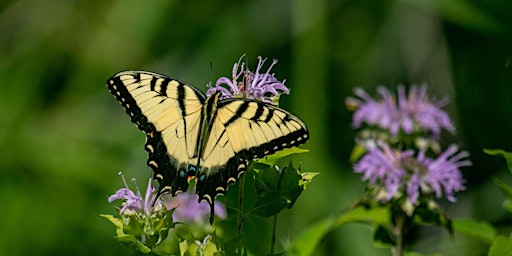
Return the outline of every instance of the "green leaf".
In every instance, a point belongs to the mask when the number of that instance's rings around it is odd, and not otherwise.
[[[435,253],[425,254],[414,252],[404,252],[404,255],[407,256],[441,256],[444,254],[440,253]]]
[[[264,217],[269,217],[275,215],[285,208],[291,208],[298,198],[303,190],[305,183],[300,172],[291,165],[286,166],[280,171],[276,169],[278,167],[272,167],[255,172],[255,181],[257,197],[256,201],[249,210],[249,213]]]
[[[510,172],[512,173],[512,152],[508,152],[500,149],[484,149],[484,152],[489,155],[500,156],[504,157],[507,163],[507,166]]]
[[[286,194],[278,191],[273,191],[271,192],[266,192],[259,195],[256,201],[249,210],[250,213],[258,216],[265,217],[269,217],[274,215],[278,213],[282,210],[286,208],[291,202],[286,198]]]
[[[512,256],[512,242],[509,238],[500,235],[495,238],[492,244],[488,253],[488,256]]]
[[[498,188],[500,189],[507,199],[512,199],[512,187],[507,184],[501,180],[497,178],[495,178],[493,179]]]
[[[302,153],[309,152],[309,150],[303,149],[297,147],[293,147],[291,148],[287,148],[279,151],[271,155],[265,157],[265,158],[260,159],[255,163],[261,163],[270,166],[272,166],[276,164],[278,160],[287,156],[294,154],[298,154]]]
[[[512,213],[512,200],[506,199],[502,204],[502,206],[504,209],[505,210],[509,213]]]
[[[376,224],[389,224],[390,220],[390,211],[388,207],[375,206],[368,208],[367,207],[359,206],[348,211],[338,217],[335,222],[334,228],[336,228],[347,223],[354,222],[370,222]]]
[[[422,204],[415,208],[413,219],[414,223],[422,225],[437,225],[443,227],[453,236],[453,227],[452,222],[446,215],[441,207],[435,202],[433,200]]]
[[[365,154],[367,150],[366,149],[365,147],[357,143],[356,143],[353,148],[349,158],[349,161],[352,163],[354,163]]]
[[[375,229],[373,235],[374,246],[378,248],[389,248],[394,247],[396,243],[393,237],[394,237],[389,231],[388,229],[381,225],[378,225]]]
[[[298,184],[303,187],[303,190],[305,190],[308,183],[309,184],[315,176],[319,174],[318,172],[302,172],[301,175],[302,181]]]
[[[113,223],[116,228],[116,234],[115,238],[122,243],[131,250],[136,250],[146,254],[151,252],[151,249],[137,239],[135,236],[131,235],[125,234],[124,230],[124,226],[122,220],[111,215],[106,215],[102,214],[99,216],[101,216]]]
[[[180,239],[176,232],[170,231],[171,230],[167,230],[162,232],[167,232],[167,235],[164,240],[160,242],[158,246],[157,246],[152,250],[155,254],[160,255],[179,255],[180,251],[180,246],[179,248],[180,240]]]
[[[136,250],[141,252],[145,254],[147,254],[151,252],[151,249],[137,239],[135,236],[131,235],[118,235],[120,236],[116,236],[116,239],[124,244],[131,250]]]
[[[112,215],[100,214],[100,216],[105,218],[111,222],[112,223],[113,223],[116,228],[116,230],[120,229],[122,234],[123,226],[123,224],[121,219],[119,218],[117,218]]]
[[[293,256],[306,256],[315,255],[316,249],[318,245],[328,232],[332,230],[333,228],[334,219],[330,218],[326,218],[321,221],[313,226],[305,230],[291,245],[288,250],[288,255]]]
[[[481,222],[473,220],[457,220],[453,221],[453,225],[454,231],[468,235],[479,239],[490,244],[496,236],[496,230],[489,223],[485,222]]]
[[[488,32],[492,31],[495,32],[502,32],[506,29],[495,19],[484,12],[470,1],[464,0],[448,0],[450,1],[442,0],[402,0],[402,2],[407,2],[432,11],[436,13],[444,19],[469,29]]]

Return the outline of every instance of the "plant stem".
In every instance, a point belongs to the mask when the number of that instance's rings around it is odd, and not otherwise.
[[[239,185],[238,206],[237,227],[237,234],[240,239],[238,250],[239,255],[242,255],[242,229],[244,221],[245,220],[243,214],[243,199],[245,179],[246,175],[244,175],[240,180]]]
[[[277,224],[278,214],[276,214],[275,216],[274,214],[273,224],[273,228],[271,240],[271,244],[270,253],[271,255],[274,254],[276,238],[277,230]]]
[[[395,256],[403,256],[403,245],[404,225],[404,216],[401,214],[396,214],[394,221],[394,226],[392,227],[392,231],[394,235],[396,240],[396,244],[392,249],[392,255]]]

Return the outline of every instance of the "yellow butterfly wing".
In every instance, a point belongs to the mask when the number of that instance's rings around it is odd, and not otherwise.
[[[171,191],[173,195],[180,191],[185,191],[189,185],[187,179],[191,171],[188,166],[197,166],[197,151],[201,129],[202,116],[202,109],[206,98],[202,92],[197,89],[175,79],[159,74],[142,71],[125,71],[115,75],[107,81],[107,87],[125,109],[131,120],[139,129],[146,133],[146,143],[145,148],[149,155],[147,164],[153,168],[156,180],[161,184],[161,192]]]

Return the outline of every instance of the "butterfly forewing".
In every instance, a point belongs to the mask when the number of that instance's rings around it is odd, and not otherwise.
[[[174,194],[178,191],[186,190],[188,185],[187,178],[189,166],[197,163],[196,155],[200,129],[199,125],[203,105],[205,101],[205,97],[202,92],[177,80],[158,74],[141,71],[126,71],[117,74],[108,80],[107,85],[111,92],[123,106],[133,122],[146,134],[146,150],[149,154],[148,163],[154,170],[156,179],[161,183],[161,189],[169,190]]]

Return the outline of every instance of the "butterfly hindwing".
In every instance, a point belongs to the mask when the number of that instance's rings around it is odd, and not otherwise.
[[[239,99],[228,99],[218,101],[216,115],[211,126],[210,135],[206,143],[201,162],[202,172],[205,172],[207,179],[199,180],[197,185],[199,196],[210,195],[204,198],[208,199],[218,194],[224,194],[229,183],[234,183],[245,170],[248,160],[255,160],[283,149],[303,144],[307,141],[309,135],[305,125],[299,118],[284,110],[275,106],[261,102]]]

